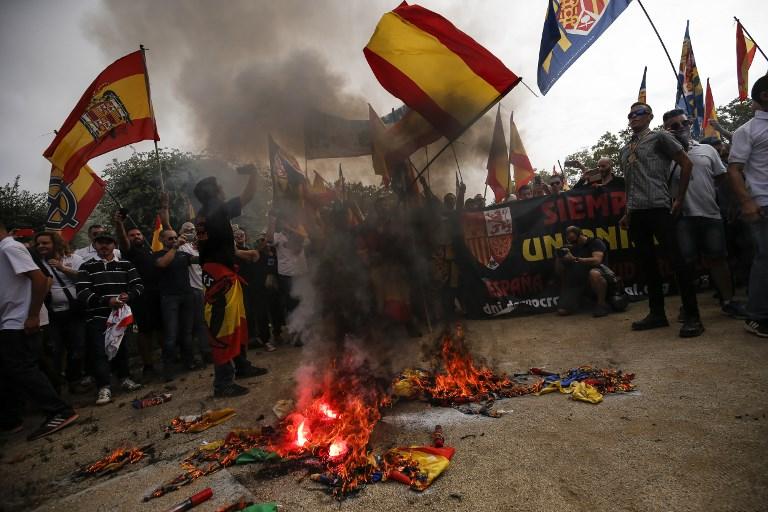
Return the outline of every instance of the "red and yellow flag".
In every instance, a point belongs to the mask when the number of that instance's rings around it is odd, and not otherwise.
[[[487,175],[486,184],[491,188],[494,193],[496,203],[500,203],[508,196],[511,187],[510,164],[504,132],[499,109],[497,113],[487,165],[488,174]]]
[[[161,218],[160,218],[159,213],[154,220],[153,231],[151,246],[151,251],[156,252],[162,250],[164,247],[160,239],[160,235],[163,230]]]
[[[514,177],[516,192],[523,186],[528,184],[534,178],[534,170],[530,162],[513,119],[513,113],[510,116],[510,137],[509,160],[514,170]]]
[[[748,96],[748,72],[756,52],[756,46],[753,40],[744,34],[741,23],[737,21],[736,36],[736,50],[737,76],[739,95],[739,100],[744,101]]]
[[[709,123],[710,119],[718,120],[712,93],[710,86],[709,80],[708,78],[706,83],[705,106],[705,112],[703,124],[703,133],[704,137],[708,137],[713,136],[720,137],[720,133]]]
[[[92,82],[62,126],[50,146],[45,150],[44,155],[55,167],[62,169],[64,181],[70,182],[76,178],[80,170],[91,158],[141,140],[159,140],[151,104],[146,68],[142,51],[137,51],[119,59],[109,66]]]
[[[84,224],[105,193],[106,183],[87,165],[81,168],[74,180],[66,182],[62,179],[62,171],[52,166],[48,195],[49,209],[46,224],[47,229],[58,231],[65,241],[71,240]]]
[[[396,9],[383,15],[364,50],[364,54],[373,72],[383,87],[429,121],[440,133],[453,140],[514,87],[521,80],[495,56],[443,17],[418,5],[409,5],[404,1]]]

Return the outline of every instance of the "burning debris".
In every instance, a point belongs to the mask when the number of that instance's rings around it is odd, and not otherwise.
[[[102,476],[116,472],[128,464],[133,464],[143,459],[152,448],[152,444],[141,447],[122,447],[116,449],[101,459],[88,465],[83,467],[75,473],[75,477],[83,478],[93,476]]]
[[[236,411],[230,407],[217,410],[208,410],[199,415],[180,416],[172,420],[170,424],[164,427],[164,432],[173,432],[180,433],[187,432],[198,433],[220,424],[230,419],[236,415]]]

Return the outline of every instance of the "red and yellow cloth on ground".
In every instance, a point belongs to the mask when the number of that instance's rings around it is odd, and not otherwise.
[[[58,132],[50,146],[45,150],[44,155],[55,167],[62,170],[64,182],[71,182],[77,177],[80,170],[91,158],[141,140],[159,140],[151,105],[147,74],[142,50],[121,57],[99,74],[85,92]]]
[[[383,15],[364,50],[364,54],[373,72],[383,87],[425,118],[442,134],[451,140],[457,138],[462,132],[515,86],[521,80],[495,56],[443,17],[418,5],[409,5],[404,1],[396,9]]]
[[[211,285],[206,287],[205,297],[204,318],[210,333],[209,341],[212,349],[212,356],[214,364],[219,365],[227,363],[240,353],[241,346],[248,342],[248,334],[241,279],[232,269],[217,263],[205,263],[202,268],[204,276],[211,280]]]
[[[395,448],[390,450],[384,455],[384,459],[391,468],[387,476],[388,478],[408,485],[415,490],[422,491],[429,487],[434,480],[447,469],[455,452],[455,448],[449,447],[415,446],[404,448]]]

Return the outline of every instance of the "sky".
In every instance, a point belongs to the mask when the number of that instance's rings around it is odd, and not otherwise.
[[[353,109],[361,113],[366,100],[381,114],[402,104],[379,85],[361,53],[382,14],[397,5],[397,1],[306,0],[304,13],[280,16],[281,3],[264,0],[221,2],[176,0],[180,17],[173,19],[173,5],[142,0],[123,2],[96,0],[2,0],[0,6],[0,109],[6,122],[0,128],[0,186],[21,175],[21,187],[36,192],[46,191],[50,168],[42,153],[85,89],[105,66],[144,43],[149,49],[148,64],[161,146],[197,152],[211,148],[201,118],[191,95],[180,93],[182,79],[187,91],[197,83],[208,84],[204,73],[213,69],[210,55],[202,56],[193,73],[179,69],[176,61],[195,58],[189,50],[210,45],[225,49],[231,36],[233,48],[245,49],[258,64],[291,54],[274,45],[253,44],[234,30],[230,35],[226,24],[243,25],[242,13],[261,17],[253,23],[275,23],[286,47],[310,50],[321,57],[345,95],[366,99]],[[540,96],[535,98],[522,84],[500,102],[507,135],[509,114],[514,110],[514,118],[533,166],[546,170],[569,154],[594,143],[603,132],[624,129],[628,107],[636,98],[644,66],[648,66],[647,99],[657,113],[674,107],[675,76],[660,45],[636,0],[542,97],[536,85],[538,51],[547,0],[421,0],[420,5],[440,13],[495,54]],[[737,95],[735,67],[735,16],[739,17],[756,40],[768,47],[768,2],[753,0],[643,0],[677,66],[686,20],[690,20],[692,44],[702,80],[710,79],[716,105],[725,104]],[[460,162],[469,193],[482,192],[486,157],[479,151]],[[98,173],[112,158],[125,159],[134,151],[152,151],[152,142],[144,141],[92,160],[90,164]],[[215,23],[193,25],[182,15],[200,5],[217,10]],[[164,39],[151,19],[154,6],[165,4],[163,23],[174,24],[178,37]],[[338,161],[310,161],[309,167],[331,179]],[[758,53],[750,70],[750,83],[768,70],[768,63]],[[292,84],[300,92],[313,84]],[[238,67],[245,61],[239,58],[228,65]],[[174,40],[192,43],[175,48]],[[484,143],[490,144],[490,128]],[[373,175],[364,179],[375,184]]]

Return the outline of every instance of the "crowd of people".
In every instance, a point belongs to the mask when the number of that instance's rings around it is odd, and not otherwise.
[[[22,430],[23,395],[47,415],[44,423],[27,436],[34,440],[72,424],[79,416],[61,395],[94,392],[97,406],[111,403],[113,383],[132,393],[149,379],[175,380],[179,372],[214,365],[213,395],[217,397],[241,396],[249,391],[234,380],[263,375],[268,371],[249,362],[248,348],[260,347],[266,352],[303,343],[301,330],[285,329],[301,302],[300,289],[315,265],[314,285],[319,291],[317,311],[341,336],[378,317],[414,336],[420,335],[414,297],[424,300],[422,319],[450,322],[461,309],[462,293],[456,253],[463,242],[460,214],[464,208],[484,206],[482,195],[465,200],[465,185],[440,200],[425,186],[426,205],[408,209],[388,195],[379,197],[364,220],[349,207],[331,207],[324,212],[326,226],[346,226],[314,241],[303,225],[281,215],[270,215],[268,226],[250,246],[245,228],[233,223],[254,196],[257,176],[253,171],[241,194],[226,201],[216,178],[203,178],[193,189],[201,208],[194,221],[182,223],[178,232],[171,227],[167,194],[159,200],[162,250],[152,251],[140,228],[128,225],[125,210],[114,212],[112,231],[100,225],[88,226],[89,245],[72,252],[56,231],[38,231],[27,245],[18,242],[0,218],[0,429],[8,433]],[[634,331],[668,326],[662,279],[661,258],[669,257],[682,302],[680,337],[698,337],[704,330],[697,302],[694,270],[699,260],[708,269],[725,314],[745,320],[748,332],[768,338],[768,201],[768,77],[762,77],[752,87],[755,117],[731,134],[720,128],[730,145],[719,139],[692,140],[690,119],[678,108],[663,114],[664,130],[650,130],[654,110],[646,103],[633,103],[627,117],[633,135],[619,156],[624,178],[613,175],[613,162],[603,157],[595,169],[586,169],[578,162],[567,162],[584,170],[576,187],[600,187],[612,182],[626,187],[626,212],[620,223],[627,230],[648,288],[649,314],[631,325]],[[622,284],[606,263],[607,245],[571,225],[554,264],[562,286],[557,314],[566,315],[578,311],[586,293],[592,296],[596,318],[627,306],[615,298]],[[727,231],[734,207],[752,235],[754,252],[745,304],[737,302],[728,260]],[[562,178],[554,175],[546,185],[540,182],[518,189],[518,199],[562,192]],[[134,340],[142,367],[141,379],[132,375],[128,351]],[[159,350],[162,370],[158,371],[155,358]],[[125,330],[125,317],[136,321]],[[354,236],[335,235],[349,230]]]

